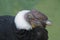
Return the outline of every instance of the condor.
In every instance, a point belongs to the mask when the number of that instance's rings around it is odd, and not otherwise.
[[[0,40],[48,40],[48,31],[44,28],[46,28],[46,25],[51,25],[51,23],[52,22],[48,21],[48,17],[42,13],[36,10],[21,10],[23,11],[19,11],[16,16],[0,16]]]

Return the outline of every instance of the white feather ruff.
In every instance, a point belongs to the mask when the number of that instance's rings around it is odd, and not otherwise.
[[[18,29],[26,29],[27,30],[32,29],[31,25],[28,23],[24,17],[26,13],[27,15],[27,13],[31,11],[29,10],[21,10],[23,11],[19,11],[15,18],[14,22],[15,22],[17,30]]]

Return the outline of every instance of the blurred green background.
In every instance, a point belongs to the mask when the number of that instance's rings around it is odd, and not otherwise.
[[[60,0],[0,0],[0,15],[16,15],[18,11],[25,9],[36,9],[42,12],[47,15],[50,20],[52,21],[52,26],[47,26],[47,29],[49,33],[49,40],[60,40]]]

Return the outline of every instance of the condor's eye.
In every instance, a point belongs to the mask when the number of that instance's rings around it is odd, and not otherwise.
[[[36,19],[35,18],[31,16],[28,18],[32,21]]]
[[[28,17],[29,18],[31,18],[29,19],[33,18],[30,14]]]
[[[33,15],[29,14],[28,17],[30,19],[34,19]]]

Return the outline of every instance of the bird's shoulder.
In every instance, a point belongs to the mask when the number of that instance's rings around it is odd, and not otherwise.
[[[12,28],[12,25],[14,20],[14,16],[4,15],[6,16],[0,16],[0,31],[3,30],[4,31],[10,29],[8,28]]]
[[[6,15],[4,16],[0,16],[0,24],[3,23],[9,22],[14,20],[14,16]]]

